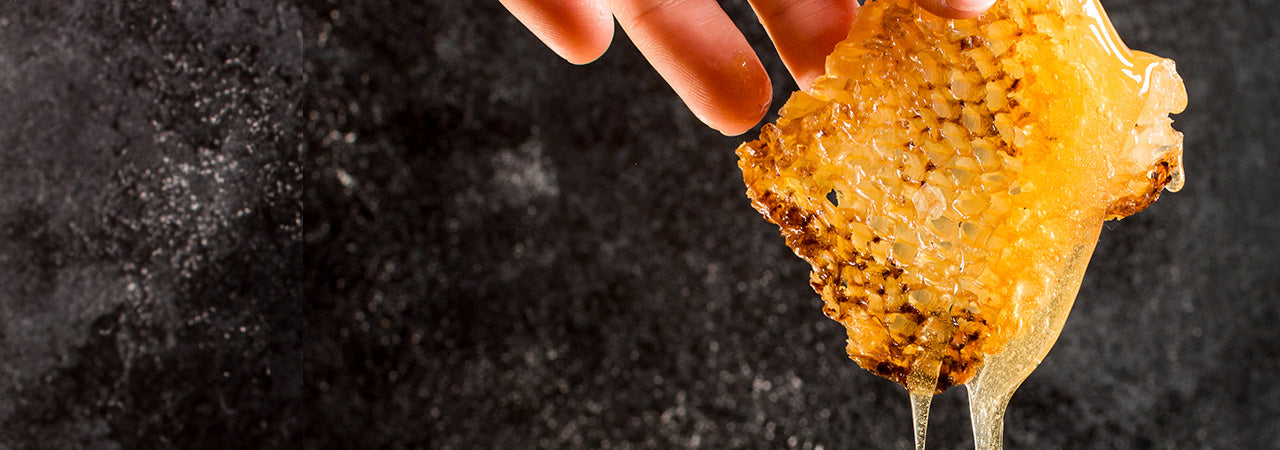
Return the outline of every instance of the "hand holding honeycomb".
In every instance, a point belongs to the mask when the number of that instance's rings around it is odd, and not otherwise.
[[[710,0],[682,1],[658,0],[499,0],[503,5],[556,53],[575,64],[586,64],[601,56],[614,38],[615,19],[639,50],[700,120],[727,135],[742,134],[758,124],[768,110],[772,95],[770,79],[751,44],[717,2]],[[822,73],[825,57],[839,41],[845,37],[859,0],[749,0],[750,4],[797,84],[805,89]],[[915,0],[923,7],[942,17],[971,18],[986,10],[996,0]]]

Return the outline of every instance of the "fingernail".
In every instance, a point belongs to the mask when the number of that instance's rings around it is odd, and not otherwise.
[[[995,2],[995,0],[946,0],[945,2],[946,6],[959,11],[966,12],[983,12],[991,7]]]

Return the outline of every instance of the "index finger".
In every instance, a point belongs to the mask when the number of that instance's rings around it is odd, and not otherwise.
[[[656,70],[672,87],[694,114],[706,124],[726,135],[736,135],[747,131],[763,118],[771,101],[771,87],[769,78],[760,61],[745,38],[715,0],[612,0],[613,11],[622,27]]]

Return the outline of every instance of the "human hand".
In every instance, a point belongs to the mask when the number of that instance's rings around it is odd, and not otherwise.
[[[698,118],[709,126],[727,135],[737,135],[746,132],[763,118],[771,101],[770,80],[757,56],[743,35],[715,0],[499,0],[502,4],[550,48],[571,63],[586,64],[600,57],[609,46],[613,36],[613,20],[615,16],[628,36]],[[846,35],[858,6],[856,0],[750,0],[751,5],[774,43],[784,63],[801,88],[806,89],[824,70],[825,58]],[[939,16],[958,19],[974,17],[989,8],[996,0],[916,0],[921,6]]]

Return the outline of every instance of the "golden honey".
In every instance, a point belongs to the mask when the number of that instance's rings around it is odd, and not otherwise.
[[[863,368],[906,386],[924,384],[938,392],[970,380],[988,357],[1031,328],[1023,322],[1040,317],[1048,299],[1065,289],[1078,289],[1081,274],[1064,284],[1061,279],[1081,248],[1091,251],[1103,220],[1121,218],[1147,207],[1163,189],[1176,190],[1182,185],[1182,139],[1167,116],[1185,108],[1186,94],[1172,61],[1129,49],[1119,40],[1096,0],[1002,0],[975,20],[947,20],[929,14],[909,0],[874,0],[861,7],[849,35],[827,59],[826,72],[808,92],[796,92],[782,108],[777,123],[764,126],[760,138],[737,149],[748,195],[756,209],[780,228],[788,246],[813,266],[811,285],[822,297],[824,314],[847,327],[849,356]]]

